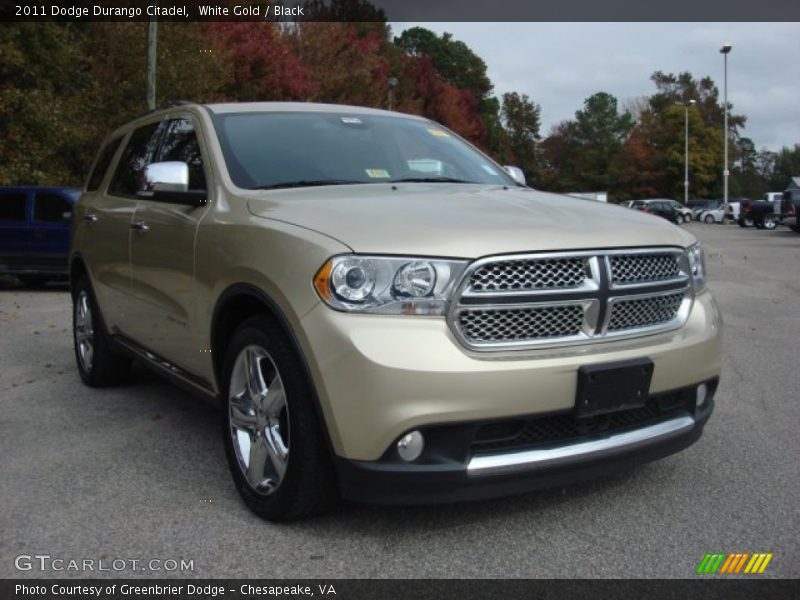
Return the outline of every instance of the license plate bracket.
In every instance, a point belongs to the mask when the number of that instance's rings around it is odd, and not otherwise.
[[[581,366],[578,370],[578,377],[575,410],[577,417],[589,417],[601,414],[640,407],[646,405],[654,367],[652,360],[646,358],[619,362]]]

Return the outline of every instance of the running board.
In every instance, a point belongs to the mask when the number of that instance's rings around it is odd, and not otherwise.
[[[133,357],[139,360],[146,366],[188,391],[202,396],[204,400],[209,401],[215,406],[219,406],[218,396],[207,381],[190,373],[159,356],[140,346],[135,342],[119,334],[112,336],[115,343],[124,351]]]

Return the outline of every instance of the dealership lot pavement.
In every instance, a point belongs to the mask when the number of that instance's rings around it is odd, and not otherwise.
[[[624,475],[520,497],[462,505],[415,508],[379,508],[344,504],[335,513],[297,524],[274,526],[253,516],[239,500],[227,471],[216,411],[141,369],[128,385],[109,390],[90,390],[80,383],[71,349],[69,296],[64,286],[30,291],[0,281],[0,458],[0,577],[57,576],[92,576],[92,572],[16,571],[13,560],[19,555],[45,554],[69,560],[193,559],[194,571],[172,575],[216,577],[690,577],[706,552],[774,552],[774,557],[763,577],[800,577],[800,387],[800,236],[782,228],[771,232],[727,226],[688,225],[706,245],[712,287],[723,310],[726,327],[724,366],[716,411],[701,440],[685,452]],[[166,573],[126,570],[120,576],[159,576]]]

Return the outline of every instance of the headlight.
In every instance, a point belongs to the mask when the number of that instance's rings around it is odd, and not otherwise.
[[[342,311],[388,314],[441,315],[445,313],[453,288],[463,272],[467,262],[461,261],[406,257],[389,257],[350,255],[341,255],[330,259],[320,268],[314,279],[314,286],[320,296],[329,306]]]
[[[707,280],[706,275],[706,266],[704,252],[701,243],[697,243],[686,250],[688,260],[695,293],[698,293],[705,289]]]

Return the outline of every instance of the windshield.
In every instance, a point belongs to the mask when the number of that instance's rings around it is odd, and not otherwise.
[[[215,115],[214,120],[229,173],[234,183],[240,188],[261,189],[323,185],[426,181],[504,185],[517,185],[507,174],[474,149],[437,124],[416,119],[390,116],[316,112],[247,112]]]

